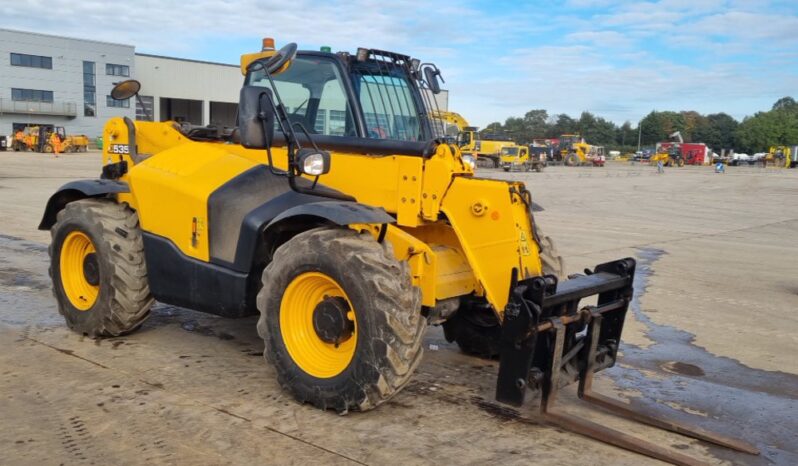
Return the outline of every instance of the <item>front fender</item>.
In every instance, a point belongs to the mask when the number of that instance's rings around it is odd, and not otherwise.
[[[97,179],[91,179],[89,180],[79,180],[70,182],[64,185],[55,193],[49,199],[44,214],[38,229],[41,230],[49,230],[55,223],[58,212],[64,208],[67,204],[84,198],[103,197],[110,194],[123,193],[129,193],[130,189],[127,183],[113,180]]]
[[[256,252],[263,239],[278,236],[278,230],[289,230],[296,233],[320,224],[332,224],[342,226],[354,224],[381,224],[394,223],[396,220],[382,209],[350,201],[327,200],[290,191],[279,196],[253,210],[245,217],[239,236],[233,263],[225,265],[241,271],[249,271]]]
[[[267,231],[275,224],[291,217],[308,216],[320,218],[341,226],[345,226],[356,223],[369,224],[378,224],[395,223],[395,219],[382,209],[358,203],[345,201],[322,201],[295,206],[283,212],[270,221],[264,230]]]

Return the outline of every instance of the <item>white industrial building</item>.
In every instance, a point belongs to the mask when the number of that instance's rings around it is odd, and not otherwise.
[[[164,121],[183,121],[198,125],[215,124],[225,126],[235,126],[238,99],[243,79],[238,65],[226,64],[137,53],[134,46],[21,31],[0,28],[0,135],[11,135],[18,129],[39,124],[50,124],[64,127],[67,134],[84,134],[92,138],[101,136],[105,122],[112,117],[121,116],[143,120]],[[142,85],[140,93],[141,105],[135,99],[116,101],[109,96],[115,83],[132,78],[139,80]],[[440,110],[448,110],[448,93],[444,90],[435,97]]]
[[[135,75],[134,46],[89,40],[81,40],[42,34],[0,29],[0,135],[10,135],[14,130],[27,126],[39,124],[52,124],[65,127],[69,133],[84,134],[93,137],[100,135],[105,121],[112,116],[135,117],[135,108],[130,108],[129,103],[113,102],[108,98],[114,83]]]
[[[235,124],[238,100],[243,78],[238,65],[232,65],[143,54],[135,54],[136,78],[143,84],[140,93],[141,99],[151,118],[155,121],[175,120],[205,125],[212,124],[231,126]],[[138,107],[137,118],[143,120],[147,119],[142,109]]]
[[[4,29],[0,29],[0,135],[11,135],[18,129],[39,124],[63,126],[68,134],[84,134],[92,138],[100,136],[107,118],[123,116],[145,120],[147,114],[156,121],[173,120],[202,124],[216,123],[228,126],[234,125],[238,95],[243,80],[239,66],[135,53],[135,46]],[[134,77],[142,83],[141,96],[147,112],[134,101],[115,101],[109,96],[114,83]]]

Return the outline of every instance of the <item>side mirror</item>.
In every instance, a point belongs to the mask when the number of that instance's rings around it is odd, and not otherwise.
[[[317,176],[325,174],[330,171],[331,159],[329,152],[312,148],[301,148],[297,154],[297,163],[302,173],[313,176]]]
[[[440,84],[438,78],[440,71],[432,66],[426,66],[423,71],[425,80],[429,86],[433,94],[439,94],[441,90]]]
[[[130,79],[117,83],[112,89],[110,94],[113,99],[118,100],[126,100],[137,95],[140,90],[141,86],[140,82],[134,79]]]
[[[275,121],[275,115],[272,97],[272,91],[268,88],[256,86],[244,86],[241,90],[238,111],[239,131],[241,143],[244,147],[252,149],[261,149],[270,148],[273,140]]]

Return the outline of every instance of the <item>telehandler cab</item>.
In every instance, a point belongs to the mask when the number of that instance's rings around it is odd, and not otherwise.
[[[277,51],[266,39],[262,51],[242,56],[241,69],[246,78],[240,93],[238,125],[235,129],[113,118],[105,125],[102,177],[68,183],[50,198],[39,228],[51,231],[51,276],[59,311],[73,331],[93,337],[121,335],[140,327],[155,300],[223,316],[236,317],[260,313],[256,329],[265,342],[264,356],[275,367],[279,383],[299,401],[341,412],[370,409],[389,399],[407,383],[421,359],[423,335],[428,324],[443,324],[447,340],[457,342],[464,351],[500,358],[496,397],[501,402],[521,406],[528,392],[541,393],[544,415],[552,422],[620,446],[671,461],[691,458],[588,422],[550,411],[557,390],[566,383],[580,380],[580,394],[589,399],[592,374],[615,364],[624,319],[632,294],[635,260],[626,258],[598,265],[586,274],[562,282],[562,259],[534,220],[530,193],[522,183],[476,178],[458,150],[433,134],[434,93],[439,92],[438,68],[401,54],[362,48],[356,54],[300,51],[292,43]],[[112,97],[124,100],[136,96],[141,84],[132,80],[117,84]],[[580,308],[580,299],[596,296],[597,304]],[[717,435],[703,437],[722,444]]]

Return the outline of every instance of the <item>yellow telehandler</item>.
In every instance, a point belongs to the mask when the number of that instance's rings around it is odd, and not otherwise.
[[[618,446],[679,464],[692,464],[689,456],[552,409],[559,388],[578,380],[580,396],[651,424],[663,422],[631,411],[627,405],[591,392],[593,373],[615,365],[625,316],[633,293],[635,259],[620,258],[564,281],[561,259],[533,217],[531,194],[523,183],[476,178],[456,147],[433,137],[430,95],[440,91],[435,68],[403,54],[362,48],[355,53],[299,52],[293,42],[278,50],[266,39],[261,51],[241,56],[242,83],[237,128],[111,119],[105,127],[101,178],[69,182],[49,199],[39,228],[51,231],[51,273],[58,309],[72,330],[94,338],[124,334],[140,327],[155,300],[228,317],[260,314],[256,329],[265,342],[264,357],[274,366],[281,386],[299,401],[342,412],[372,409],[404,388],[421,360],[423,335],[428,325],[443,324],[446,337],[467,352],[499,357],[496,399],[519,407],[528,395],[541,394],[541,412],[547,421]],[[753,449],[743,442],[670,422],[667,428],[737,448]],[[116,84],[111,97],[126,100],[138,95],[140,83],[130,80]],[[343,125],[333,128],[323,120],[333,114]],[[584,298],[596,299],[593,305],[579,305]]]

